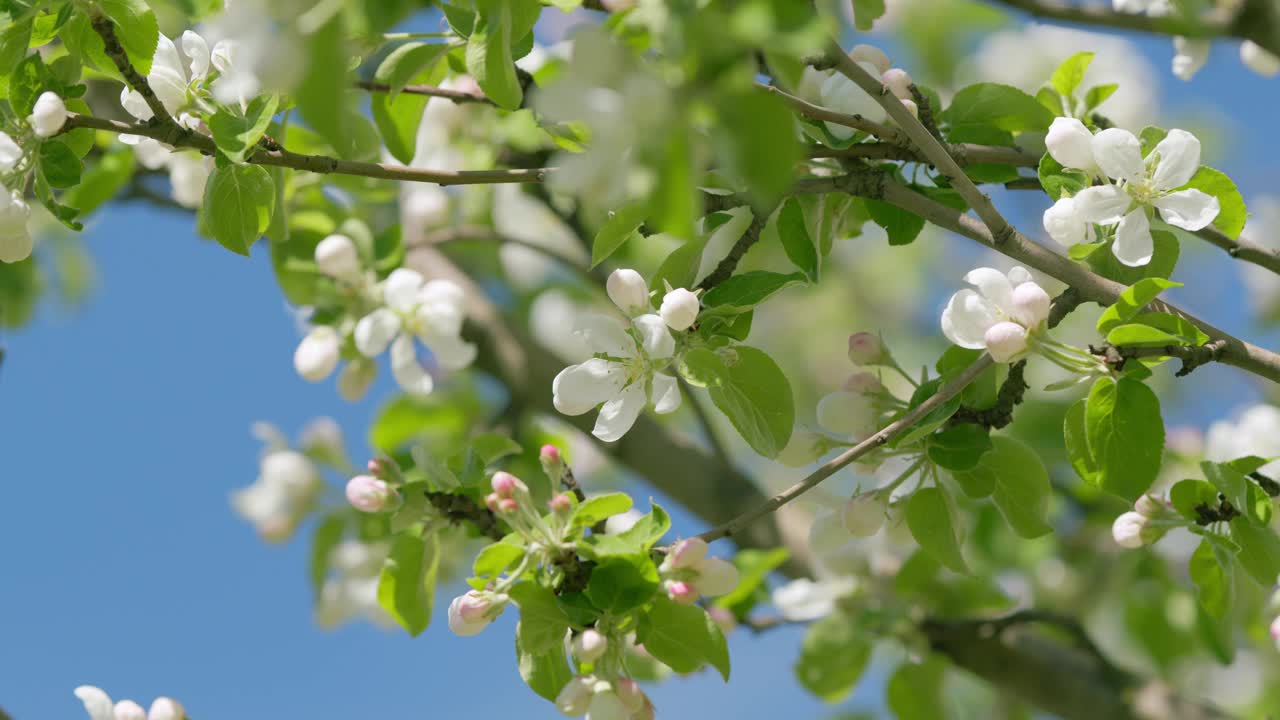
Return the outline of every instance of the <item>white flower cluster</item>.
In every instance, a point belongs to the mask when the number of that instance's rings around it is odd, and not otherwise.
[[[976,268],[965,276],[965,281],[975,286],[978,290],[964,289],[954,294],[942,313],[941,324],[945,336],[954,344],[967,349],[985,349],[996,362],[1010,362],[1021,356],[1027,349],[1032,338],[1043,329],[1049,314],[1051,301],[1046,291],[1037,284],[1025,268],[1015,266],[1006,274],[994,268]]]
[[[122,700],[114,703],[106,692],[95,686],[84,685],[75,688],[74,693],[82,702],[91,720],[183,720],[187,717],[184,707],[176,700],[166,697],[158,697],[152,703],[149,711],[144,711],[140,705],[131,700]]]
[[[1172,70],[1175,76],[1185,81],[1191,79],[1206,63],[1213,43],[1212,39],[1175,36],[1174,40],[1175,56],[1172,62]],[[1245,40],[1240,44],[1239,53],[1241,62],[1252,71],[1268,79],[1280,73],[1280,58],[1250,40]],[[1159,17],[1174,13],[1176,9],[1172,0],[1112,0],[1114,9],[1119,12],[1142,14]],[[1242,0],[1230,0],[1219,4],[1238,6]]]
[[[678,345],[671,331],[683,332],[695,324],[699,310],[699,299],[694,292],[682,288],[671,290],[664,296],[658,315],[652,312],[648,287],[643,277],[635,270],[621,269],[613,272],[607,282],[608,295],[618,308],[631,319],[628,327],[613,317],[594,314],[581,317],[578,332],[595,354],[592,358],[562,370],[553,380],[553,401],[557,410],[567,415],[580,415],[602,406],[592,434],[607,442],[617,441],[630,429],[643,409],[650,404],[659,415],[674,412],[682,402],[676,378],[662,371],[674,362]]]
[[[1189,182],[1200,167],[1201,143],[1189,132],[1174,128],[1143,157],[1140,140],[1128,131],[1116,127],[1103,130],[1095,135],[1078,119],[1058,117],[1051,126],[1045,141],[1049,154],[1065,168],[1081,171],[1103,183],[1085,188],[1072,197],[1063,197],[1044,213],[1043,224],[1050,237],[1065,246],[1093,241],[1095,225],[1115,228],[1112,252],[1121,263],[1131,266],[1146,265],[1155,251],[1150,224],[1155,211],[1168,224],[1190,231],[1200,230],[1210,224],[1221,210],[1218,199],[1198,189],[1190,188],[1178,190]]]
[[[294,355],[295,368],[301,377],[312,382],[323,381],[335,371],[341,358],[344,340],[349,334],[360,357],[347,365],[338,380],[339,390],[343,397],[353,400],[363,397],[376,374],[376,366],[370,361],[389,349],[392,375],[404,392],[418,396],[431,394],[435,380],[419,360],[416,342],[424,343],[440,368],[449,372],[471,365],[476,355],[476,346],[463,340],[461,334],[464,317],[464,292],[456,283],[441,279],[428,281],[418,272],[405,268],[396,269],[380,283],[364,268],[355,242],[347,235],[335,234],[325,238],[316,246],[315,259],[318,269],[355,297],[364,297],[374,307],[352,324],[349,317],[341,326],[319,325],[312,328],[299,344]]]
[[[319,466],[306,453],[290,448],[282,432],[265,423],[255,425],[254,432],[267,443],[260,460],[259,475],[253,484],[232,493],[231,503],[236,512],[253,524],[261,537],[268,542],[281,542],[289,538],[312,507],[323,486]],[[333,457],[344,457],[341,438],[331,420],[320,419],[303,430],[301,446],[309,453]]]
[[[736,588],[740,578],[738,569],[731,563],[719,558],[707,557],[708,547],[706,542],[698,538],[691,538],[677,542],[660,565],[659,572],[663,580],[663,588],[672,600],[681,604],[692,604],[702,596],[714,597],[728,594]]]
[[[33,249],[33,242],[28,225],[30,210],[23,193],[26,184],[27,154],[38,146],[38,140],[52,137],[60,132],[65,124],[69,114],[62,98],[53,92],[45,91],[37,98],[32,111],[26,121],[37,141],[20,143],[7,133],[0,132],[0,175],[22,175],[19,179],[11,182],[17,186],[11,190],[0,187],[0,262],[11,263],[20,262],[30,256]]]
[[[322,584],[315,608],[315,620],[321,627],[332,628],[362,617],[380,627],[388,628],[395,625],[395,621],[378,602],[377,592],[381,571],[390,549],[388,542],[364,542],[348,538],[330,550],[327,560],[328,575]]]
[[[806,68],[797,93],[802,97],[813,100],[825,107],[849,115],[858,115],[875,122],[886,122],[887,114],[879,102],[843,74],[835,71]],[[880,78],[886,90],[898,97],[913,115],[919,113],[910,91],[913,80],[906,70],[892,67],[889,57],[880,49],[871,45],[861,44],[854,47],[849,53],[851,58],[870,74]],[[840,140],[847,140],[856,132],[853,128],[825,121],[826,130],[834,137]]]
[[[652,702],[633,679],[625,677],[606,679],[593,674],[576,676],[567,683],[556,699],[555,705],[563,714],[573,717],[586,716],[587,720],[653,720],[655,712]]]

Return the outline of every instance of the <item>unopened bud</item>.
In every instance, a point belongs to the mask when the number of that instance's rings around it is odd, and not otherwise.
[[[987,329],[984,339],[988,353],[997,362],[1008,363],[1027,349],[1027,330],[1021,325],[1011,322],[999,322]]]
[[[679,288],[673,290],[665,295],[661,304],[659,313],[668,326],[674,330],[683,331],[692,326],[696,320],[700,307],[700,302],[696,294],[684,288]]]
[[[114,707],[114,720],[147,720],[146,713],[142,707],[132,700],[123,700],[116,703]]]
[[[737,620],[732,611],[725,607],[718,605],[712,605],[707,611],[712,620],[720,629],[723,635],[727,635],[734,631],[738,625]]]
[[[817,422],[824,429],[833,433],[859,438],[866,437],[875,431],[876,412],[874,399],[864,392],[853,390],[843,390],[831,393],[821,398],[816,408]]]
[[[528,490],[527,486],[515,476],[505,471],[500,471],[495,473],[491,480],[491,485],[493,490],[499,497],[506,498],[510,498],[519,493],[526,493]]]
[[[49,138],[61,131],[67,120],[68,112],[63,99],[55,93],[46,91],[39,96],[34,105],[32,114],[28,118],[28,122],[36,135],[42,138]]]
[[[379,478],[368,475],[360,475],[353,477],[346,485],[346,497],[351,505],[362,512],[373,513],[381,512],[399,504],[399,496],[395,489]]]
[[[842,509],[841,518],[844,528],[852,535],[858,537],[870,537],[876,534],[884,524],[886,512],[886,504],[879,494],[874,492],[861,494],[850,499]]]
[[[573,656],[581,663],[592,663],[604,655],[609,644],[606,636],[594,629],[588,628],[582,633],[575,637],[573,644]]]
[[[165,697],[158,697],[153,701],[148,714],[148,720],[184,720],[186,717],[185,709],[179,702],[171,698]]]
[[[614,691],[628,711],[632,713],[639,712],[644,706],[647,699],[643,691],[634,679],[623,677],[614,682]]]
[[[850,52],[850,56],[855,62],[868,63],[875,67],[878,73],[885,73],[891,68],[891,62],[887,55],[879,48],[868,44],[858,44]]]
[[[448,623],[451,630],[460,636],[468,636],[477,634],[490,624],[503,610],[509,598],[504,594],[472,590],[461,596],[456,597],[450,604],[448,612]]]
[[[1025,282],[1018,285],[1013,289],[1012,298],[1015,319],[1026,328],[1031,329],[1038,328],[1047,321],[1052,301],[1046,291],[1035,282]]]
[[[592,696],[588,712],[589,720],[629,720],[630,714],[616,694],[611,689],[598,690]]]
[[[873,366],[881,364],[888,358],[888,354],[879,336],[873,333],[864,331],[850,335],[848,343],[848,357],[853,364],[859,366]]]
[[[740,577],[737,567],[728,561],[718,558],[708,558],[701,563],[698,577],[694,580],[695,588],[699,594],[714,597],[725,595],[731,592],[737,587]]]
[[[332,234],[323,239],[316,247],[314,255],[318,269],[324,274],[336,279],[352,279],[358,277],[361,269],[359,254],[354,242],[350,237],[340,234]]]
[[[881,77],[882,82],[886,88],[901,100],[908,100],[912,99],[912,94],[910,88],[912,84],[912,78],[906,70],[899,68],[891,68],[883,73]]]
[[[571,495],[567,493],[559,493],[551,498],[549,505],[551,510],[558,515],[566,515],[572,511],[573,507],[573,501]]]
[[[310,382],[319,382],[328,377],[336,368],[340,358],[340,339],[338,334],[332,327],[320,325],[313,328],[300,342],[295,351],[294,358],[295,369],[299,376]]]
[[[669,580],[664,583],[664,587],[670,599],[679,604],[688,605],[692,604],[698,599],[698,593],[691,584],[683,581],[673,580]]]
[[[562,461],[561,452],[557,446],[550,444],[544,444],[540,450],[540,459],[544,462],[558,463]]]
[[[1149,519],[1159,517],[1165,513],[1166,507],[1161,500],[1148,494],[1143,494],[1135,503],[1135,511],[1139,514]]]
[[[1277,616],[1272,622],[1269,627],[1269,631],[1271,639],[1276,645],[1278,650],[1280,647],[1280,616]]]
[[[513,498],[501,498],[498,502],[498,512],[504,514],[512,514],[518,511],[519,507],[519,503]]]
[[[913,99],[901,99],[901,103],[914,118],[919,118],[919,107]]]
[[[842,386],[843,391],[858,393],[866,395],[875,395],[885,392],[885,387],[877,375],[870,372],[859,372],[850,375],[845,381]]]
[[[500,510],[500,504],[501,498],[495,493],[489,493],[484,498],[485,505],[491,512],[498,513]]]
[[[1149,518],[1136,512],[1126,512],[1117,517],[1112,526],[1112,532],[1115,542],[1122,547],[1133,549],[1139,548],[1152,543],[1161,535],[1160,531],[1150,525]]]
[[[590,677],[576,676],[563,686],[554,703],[559,711],[569,716],[580,716],[586,713],[589,707],[593,693],[594,680]]]
[[[649,293],[647,285],[644,279],[637,271],[630,269],[619,269],[611,273],[606,283],[607,292],[610,298],[620,310],[630,317],[642,314],[649,311]]]
[[[672,570],[692,568],[702,563],[706,556],[708,549],[707,543],[702,539],[695,537],[678,541],[662,564],[668,571]]]
[[[381,477],[383,474],[385,469],[383,464],[378,459],[374,458],[367,461],[367,467],[368,473],[376,477]]]

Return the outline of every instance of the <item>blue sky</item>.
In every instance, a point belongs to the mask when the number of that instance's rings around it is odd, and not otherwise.
[[[418,639],[360,624],[324,632],[311,622],[304,539],[282,546],[265,546],[227,507],[227,493],[254,480],[259,444],[248,432],[251,421],[267,418],[293,435],[311,417],[330,414],[346,429],[352,456],[365,457],[362,432],[392,387],[380,383],[364,403],[344,404],[331,389],[299,381],[289,361],[297,338],[293,320],[276,286],[263,247],[245,260],[195,236],[190,216],[135,205],[111,207],[99,214],[86,233],[87,247],[97,264],[98,284],[87,305],[70,312],[46,305],[28,328],[0,335],[6,354],[0,378],[0,473],[7,490],[0,517],[0,704],[17,719],[84,717],[71,689],[85,682],[146,704],[159,693],[177,697],[197,719],[295,717],[323,720],[346,718],[561,717],[522,686],[513,663],[511,613],[477,638],[457,638],[439,622]],[[739,631],[731,639],[735,672],[728,687],[709,675],[673,680],[651,690],[660,711],[676,719],[711,712],[734,718],[820,717],[823,706],[798,688],[789,669],[798,649],[799,630],[785,629],[758,636]],[[1174,111],[1218,107],[1235,117],[1233,144],[1220,165],[1245,188],[1263,188],[1276,177],[1260,148],[1275,150],[1268,119],[1280,116],[1280,93],[1239,66],[1234,49],[1222,46],[1200,76],[1188,86],[1165,74],[1164,97]],[[1229,330],[1275,342],[1275,333],[1258,334],[1221,252],[1186,253],[1215,269],[1217,281],[1183,293],[1192,308],[1218,320]],[[1202,425],[1254,397],[1255,385],[1227,367],[1199,370],[1198,390],[1167,409],[1169,419]],[[1166,40],[1143,40],[1141,45],[1162,69],[1172,53]],[[677,528],[695,528],[686,516]]]

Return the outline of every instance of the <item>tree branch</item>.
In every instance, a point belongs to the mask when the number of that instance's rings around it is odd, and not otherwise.
[[[994,362],[989,355],[983,354],[952,381],[937,391],[934,395],[887,426],[823,465],[805,478],[774,496],[767,501],[709,531],[702,533],[698,537],[706,541],[735,536],[739,531],[761,517],[773,512],[815,487],[839,470],[904,433],[937,407],[958,394],[983,371],[992,366]]]
[[[774,86],[757,82],[757,87],[778,97],[800,114],[811,119],[828,122],[847,127],[875,136],[887,141],[900,140],[901,136],[896,130],[885,125],[870,120],[860,115],[853,115],[842,113],[814,104]]]
[[[1185,345],[1169,345],[1150,347],[1118,346],[1107,343],[1101,346],[1090,346],[1090,352],[1102,358],[1111,366],[1118,370],[1122,368],[1129,359],[1152,357],[1172,357],[1182,360],[1182,367],[1174,374],[1178,377],[1186,376],[1202,365],[1219,360],[1227,345],[1225,340],[1217,340],[1201,346]]]
[[[403,94],[416,95],[447,99],[457,104],[472,103],[495,105],[491,99],[481,94],[466,91],[421,84],[411,84],[405,86],[398,91]],[[368,81],[360,81],[356,83],[357,87],[373,92],[384,93],[390,92],[391,88],[389,85]]]

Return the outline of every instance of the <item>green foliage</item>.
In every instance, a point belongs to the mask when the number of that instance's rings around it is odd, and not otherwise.
[[[1184,188],[1189,189],[1197,189],[1219,199],[1220,212],[1211,224],[1232,239],[1237,239],[1244,228],[1248,215],[1245,203],[1241,194],[1234,183],[1226,174],[1207,166],[1201,166],[1196,173]]]
[[[159,26],[154,13],[144,0],[96,0],[99,7],[106,16],[112,20],[116,35],[127,54],[129,61],[138,72],[144,75],[149,73],[158,42]]]
[[[588,499],[579,505],[573,516],[573,524],[580,527],[590,527],[614,515],[618,515],[630,509],[632,505],[632,499],[624,493],[615,492],[596,496]]]
[[[208,124],[220,151],[234,163],[243,163],[255,148],[266,132],[278,107],[278,100],[275,96],[265,95],[254,98],[243,112],[236,108],[222,107],[209,119]]]
[[[961,552],[962,537],[952,502],[945,491],[939,487],[928,487],[917,490],[906,502],[905,518],[912,535],[922,549],[948,568],[961,573],[968,573],[969,569]]]
[[[378,604],[402,627],[411,635],[416,636],[425,630],[429,624],[434,600],[440,547],[434,537],[408,532],[397,536],[380,576],[377,591]]]
[[[795,197],[788,197],[782,204],[772,220],[773,227],[779,238],[787,256],[797,268],[803,272],[810,282],[817,282],[819,277],[820,260],[817,246],[809,232],[802,205]]]
[[[654,599],[652,608],[642,618],[636,637],[650,654],[679,673],[690,673],[705,665],[710,665],[717,670],[725,681],[729,680],[730,664],[728,648],[721,630],[703,609],[697,606],[677,604],[661,594]]]
[[[523,90],[514,65],[513,48],[524,40],[531,32],[541,8],[536,0],[477,0],[475,20],[468,37],[466,52],[466,67],[486,95],[502,108],[512,110],[519,108],[523,101]]]
[[[1050,79],[1050,83],[1057,92],[1064,96],[1072,97],[1083,80],[1085,74],[1095,54],[1091,52],[1079,52],[1065,59],[1055,70]]]
[[[991,126],[1008,132],[1045,131],[1052,122],[1054,115],[1033,97],[1014,87],[993,83],[976,83],[958,91],[941,117],[954,127],[979,126]]]
[[[201,222],[219,243],[233,252],[247,256],[252,245],[267,229],[274,209],[275,197],[274,185],[269,173],[261,167],[254,165],[228,165],[215,168],[207,183],[201,210]]]
[[[596,235],[592,245],[591,268],[595,267],[609,257],[631,238],[642,238],[639,232],[648,210],[644,205],[628,205],[611,213]]]
[[[1047,469],[1036,451],[1017,439],[1006,436],[990,437],[991,451],[981,456],[981,462],[968,471],[955,473],[955,477],[968,494],[978,496],[990,495],[1012,529],[1023,538],[1036,538],[1051,532],[1047,517],[1052,490]],[[970,492],[971,487],[981,492]]]
[[[947,717],[943,694],[943,684],[945,672],[945,664],[934,656],[921,663],[908,662],[899,666],[889,677],[886,689],[886,702],[898,720],[934,720]]]
[[[1128,377],[1117,379],[1104,377],[1095,382],[1085,405],[1085,437],[1092,462],[1097,468],[1097,475],[1083,478],[1095,482],[1103,489],[1131,501],[1135,500],[1150,487],[1159,472],[1164,446],[1164,430],[1158,398],[1145,384]]]
[[[1155,277],[1140,280],[1124,291],[1117,300],[1102,313],[1097,322],[1099,332],[1105,333],[1135,317],[1142,309],[1166,289],[1173,287],[1180,287],[1182,284]]]
[[[940,467],[955,471],[965,471],[974,469],[987,451],[994,447],[986,427],[968,423],[960,423],[944,429],[928,437],[927,452],[929,459]]]
[[[684,354],[680,372],[693,385],[707,389],[713,402],[728,418],[738,432],[755,451],[767,457],[776,457],[789,441],[794,423],[794,407],[788,380],[773,360],[761,350],[741,345],[718,352],[699,347]]]
[[[829,703],[839,702],[848,696],[863,674],[872,654],[873,642],[867,630],[859,625],[856,619],[838,611],[814,623],[805,634],[800,655],[795,666],[796,677],[805,688]]]

